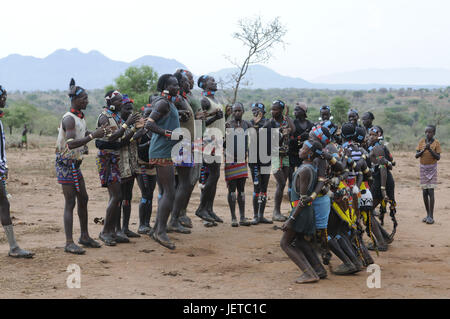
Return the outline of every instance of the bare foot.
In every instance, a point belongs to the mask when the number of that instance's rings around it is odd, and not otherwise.
[[[305,272],[296,280],[296,283],[302,284],[307,283],[312,283],[316,282],[320,280],[319,277],[311,275]]]

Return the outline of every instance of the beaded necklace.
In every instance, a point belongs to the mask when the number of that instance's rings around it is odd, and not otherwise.
[[[170,101],[174,103],[180,101],[180,99],[178,95],[176,96],[172,96],[163,92],[162,91],[161,96],[162,96],[166,98]]]
[[[112,116],[118,125],[123,124],[125,121],[117,114],[108,109],[105,108],[106,113],[107,113]]]
[[[215,91],[203,91],[202,94],[202,96],[210,97],[215,95]]]
[[[81,119],[85,118],[84,117],[84,113],[80,110],[77,110],[73,108],[71,108],[70,111],[72,113]]]

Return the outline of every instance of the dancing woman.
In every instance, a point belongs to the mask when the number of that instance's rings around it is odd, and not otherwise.
[[[241,102],[236,102],[232,107],[233,119],[226,123],[226,128],[232,129],[230,132],[233,139],[233,149],[230,144],[226,149],[225,178],[228,189],[228,202],[230,209],[232,219],[231,223],[232,227],[245,226],[249,226],[252,224],[245,218],[245,184],[248,176],[247,165],[248,138],[246,133],[251,124],[242,119],[244,108]],[[235,212],[236,202],[238,202],[240,219],[239,224],[237,221]],[[238,137],[239,135],[244,136],[244,145],[240,144]],[[243,158],[239,158],[238,153],[243,151],[244,151]],[[230,142],[230,138],[227,134],[227,141]]]
[[[392,157],[385,147],[385,146],[380,143],[380,132],[379,128],[375,126],[370,129],[368,142],[370,154],[369,154],[372,165],[373,173],[373,182],[370,188],[373,198],[373,210],[380,204],[386,203],[391,203],[391,216],[394,221],[394,229],[393,234],[389,235],[374,217],[371,218],[372,224],[372,229],[376,239],[376,246],[371,244],[368,245],[368,249],[373,250],[385,251],[388,249],[388,245],[393,241],[393,235],[397,226],[395,220],[395,208],[396,204],[395,199],[395,183],[390,169],[392,166]]]
[[[307,283],[316,282],[320,279],[326,277],[326,271],[317,256],[311,244],[311,238],[314,237],[316,229],[315,224],[315,217],[311,203],[312,203],[317,183],[317,170],[313,163],[314,158],[321,156],[322,152],[322,145],[318,142],[313,142],[305,143],[299,153],[299,156],[303,159],[303,163],[294,174],[293,179],[293,188],[291,194],[292,211],[287,221],[283,224],[282,228],[284,232],[280,241],[280,245],[283,250],[289,257],[304,273],[295,281],[298,283]],[[295,247],[293,244],[295,240]]]
[[[125,133],[125,137],[121,143],[119,166],[120,170],[122,197],[121,205],[122,211],[122,217],[119,215],[117,222],[116,231],[121,233],[122,237],[136,238],[141,236],[129,230],[129,223],[131,212],[131,202],[135,178],[138,167],[137,152],[137,147],[136,142],[137,136],[132,140],[132,136],[139,134],[139,135],[143,134],[143,121],[139,120],[134,127],[128,128]],[[120,115],[123,121],[125,121],[133,114],[133,105],[134,101],[128,97],[128,95],[124,94],[122,102],[123,104],[121,108]],[[135,133],[139,127],[139,133]],[[120,224],[121,218],[122,220],[122,228]]]
[[[283,115],[285,108],[285,103],[279,99],[273,102],[271,110],[272,118],[269,122],[270,129],[279,128],[280,137],[278,154],[272,154],[272,171],[277,183],[274,199],[275,202],[272,220],[275,221],[285,221],[286,217],[281,214],[281,204],[286,183],[289,176],[289,172],[290,168],[289,163],[289,136],[296,129],[292,121],[287,115]]]
[[[217,84],[212,76],[203,75],[198,80],[198,86],[203,90],[202,95],[201,104],[202,110],[206,112],[204,115],[205,121],[204,121],[206,129],[205,134],[211,136],[211,143],[222,143],[222,140],[225,135],[225,123],[222,105],[218,103],[215,97],[215,93],[217,92]],[[209,174],[202,190],[200,200],[200,204],[195,214],[202,219],[208,222],[224,222],[221,218],[214,213],[213,209],[213,205],[217,188],[217,183],[220,176],[220,169],[221,163],[217,161],[217,157],[219,157],[223,154],[216,154],[215,149],[213,149],[210,154],[205,154],[212,157],[212,163],[204,160],[204,167],[208,170]],[[221,134],[221,138],[216,138],[213,133],[218,130]]]
[[[180,127],[179,114],[177,109],[174,104],[180,89],[177,78],[170,74],[164,74],[159,79],[157,85],[157,90],[161,92],[161,96],[153,101],[152,106],[152,111],[144,128],[153,132],[149,150],[149,163],[156,166],[157,178],[163,191],[162,196],[158,203],[157,218],[151,236],[156,242],[167,248],[172,250],[176,248],[175,244],[171,242],[167,234],[167,221],[172,210],[175,197],[175,181],[174,166],[172,156],[172,148],[178,142],[172,138],[172,131]]]
[[[194,113],[188,99],[188,95],[190,92],[190,81],[185,72],[181,71],[174,74],[178,81],[180,88],[180,93],[175,104],[180,115],[180,128],[184,130],[182,144],[183,148],[181,149],[175,165],[178,177],[178,183],[176,190],[175,199],[171,216],[168,226],[168,230],[179,233],[188,234],[191,232],[188,228],[183,226],[180,221],[182,210],[186,208],[195,185],[191,179],[194,168],[193,140],[195,137]],[[189,221],[186,221],[189,227]]]
[[[301,160],[298,155],[300,149],[301,149],[303,142],[307,140],[309,135],[309,132],[312,128],[315,125],[307,119],[307,105],[302,102],[297,102],[294,109],[294,114],[295,118],[293,122],[295,129],[292,133],[290,137],[289,146],[289,162],[290,168],[288,184],[288,193],[290,193],[292,181],[292,176],[295,171],[301,164]]]
[[[122,146],[122,137],[125,141],[130,139],[133,133],[132,131],[126,137],[124,135],[128,127],[134,124],[139,118],[139,114],[136,113],[132,115],[124,122],[119,114],[122,106],[123,95],[116,90],[110,90],[105,95],[106,106],[98,117],[97,124],[98,127],[107,126],[114,132],[106,137],[96,139],[96,146],[99,150],[97,156],[97,167],[102,187],[108,188],[109,200],[106,212],[104,227],[98,238],[108,246],[114,246],[118,243],[125,243],[129,242],[128,237],[116,231],[117,222],[120,216],[122,196],[121,181],[119,164],[120,156],[120,150]]]
[[[263,103],[252,103],[252,110],[253,118],[250,122],[251,126],[255,131],[254,138],[250,134],[249,143],[249,148],[255,150],[256,148],[256,161],[248,161],[253,183],[253,207],[254,217],[250,224],[255,225],[260,223],[267,224],[272,224],[273,222],[264,217],[265,208],[267,200],[267,190],[270,177],[270,171],[271,161],[263,162],[260,156],[260,134],[267,134],[267,145],[266,150],[270,151],[270,130],[264,129],[269,122],[269,120],[264,117],[265,113],[265,107]]]
[[[156,168],[152,165],[149,164],[149,148],[152,135],[151,131],[144,130],[143,134],[140,136],[134,136],[133,139],[136,139],[138,150],[138,166],[136,179],[142,194],[139,206],[139,223],[138,234],[150,234],[151,229],[150,224],[150,220],[152,212],[153,195],[156,184]],[[144,120],[148,118],[152,110],[149,103],[148,107],[144,108],[144,112],[143,116]],[[153,96],[150,96],[150,104],[152,101]]]

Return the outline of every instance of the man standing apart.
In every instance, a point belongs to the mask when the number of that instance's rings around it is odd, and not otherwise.
[[[5,231],[10,247],[9,256],[17,258],[32,258],[34,255],[34,253],[21,249],[18,245],[15,238],[13,228],[12,222],[10,216],[10,204],[8,200],[6,191],[4,183],[0,183],[0,220],[3,227]],[[0,119],[0,180],[6,180],[8,176],[8,171],[6,155],[5,138],[3,125]],[[7,91],[0,86],[0,108],[6,107]]]

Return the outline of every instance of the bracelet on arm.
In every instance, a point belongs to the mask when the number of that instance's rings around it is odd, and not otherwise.
[[[167,138],[171,138],[172,134],[172,132],[168,130],[165,130],[165,135]]]

